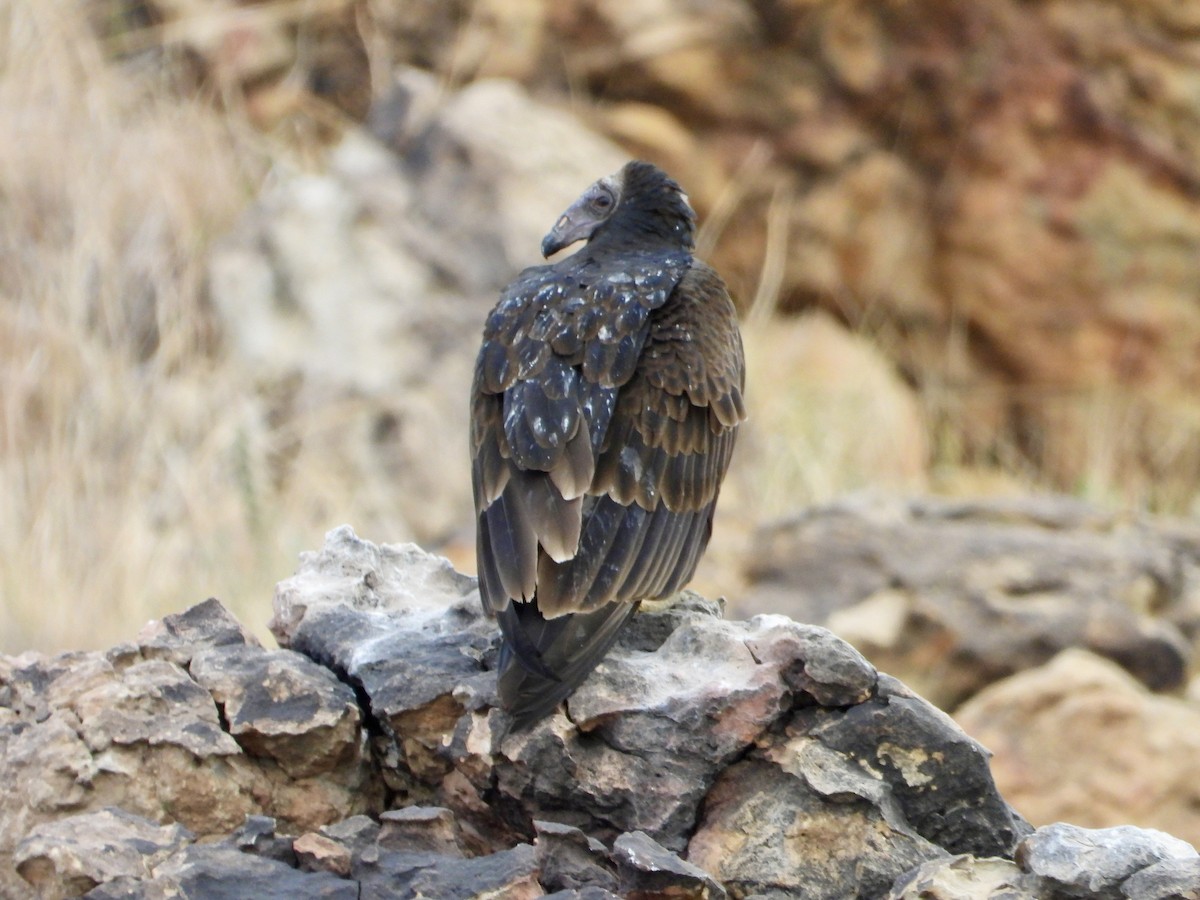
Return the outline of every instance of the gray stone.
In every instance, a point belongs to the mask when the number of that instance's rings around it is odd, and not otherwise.
[[[811,787],[803,777],[792,777],[773,762],[752,758],[727,767],[707,795],[702,821],[688,844],[687,859],[719,880],[733,896],[801,896],[815,900],[841,900],[848,897],[870,898],[884,895],[899,876],[926,861],[947,855],[945,851],[906,828],[894,826],[874,803],[854,794],[828,797]]]
[[[1200,550],[1197,537],[1144,520],[1125,520],[1070,498],[1049,496],[984,501],[888,500],[863,496],[843,500],[761,529],[747,570],[754,586],[734,604],[737,615],[773,611],[830,628],[856,645],[878,667],[896,675],[940,707],[952,708],[994,680],[1042,663],[1065,647],[1084,647],[1116,661],[1155,691],[1180,686],[1191,651],[1180,625],[1195,633],[1194,590],[1185,574]]]
[[[140,632],[137,645],[143,658],[161,658],[181,666],[187,666],[195,652],[208,648],[239,646],[258,646],[259,642],[228,610],[218,599],[211,598],[180,613],[169,615],[149,623]]]
[[[214,604],[180,618],[216,627],[175,630],[180,643],[124,644],[104,653],[0,660],[0,774],[13,789],[0,796],[0,855],[24,836],[21,874],[45,884],[92,872],[69,887],[106,900],[157,900],[171,896],[462,897],[688,897],[937,898],[941,900],[1187,896],[1196,851],[1161,833],[1131,828],[1092,832],[1063,825],[1031,831],[995,791],[985,750],[946,716],[825,629],[766,614],[743,623],[723,620],[717,606],[690,593],[637,614],[608,658],[561,709],[527,731],[512,733],[495,697],[496,628],[482,613],[473,581],[413,546],[375,546],[342,527],[278,589],[273,627],[285,649],[272,652],[233,637],[205,644],[204,634],[237,635]],[[203,842],[176,846],[153,841],[67,853],[45,845],[46,836],[80,826],[67,817],[105,800],[183,823]],[[0,894],[22,896],[14,861]]]
[[[577,828],[548,821],[535,820],[533,824],[537,835],[535,845],[538,857],[541,884],[549,891],[577,891],[590,887],[612,892],[617,886],[617,879],[608,858],[608,852],[604,844]]]
[[[641,831],[620,835],[614,843],[612,855],[617,864],[621,891],[625,896],[634,896],[648,900],[655,898],[694,898],[698,900],[724,900],[726,893],[723,887],[708,873],[683,860]]]
[[[494,708],[495,627],[480,611],[473,584],[414,548],[376,547],[339,528],[277,593],[275,630],[281,641],[355,680],[394,750],[382,755],[393,786],[419,804],[434,801],[492,850],[551,822],[606,841],[639,830],[671,852],[688,849],[689,859],[721,880],[744,878],[744,888],[778,882],[806,891],[812,863],[765,875],[755,850],[735,851],[726,837],[753,825],[784,829],[798,803],[841,841],[808,845],[806,858],[823,853],[818,888],[831,898],[861,877],[883,893],[900,874],[926,860],[952,852],[1007,853],[1028,827],[998,798],[987,771],[987,754],[942,714],[890,678],[880,676],[856,651],[826,630],[767,615],[743,623],[721,620],[714,605],[693,596],[637,615],[610,656],[559,712],[525,732],[508,734],[506,716]],[[601,873],[611,865],[584,853],[593,887],[610,888]],[[588,885],[556,876],[555,888],[574,889]],[[427,865],[409,849],[406,866]],[[771,846],[778,859],[789,859],[782,846]]]
[[[338,822],[323,826],[319,830],[320,834],[337,842],[348,848],[352,854],[361,853],[378,842],[382,830],[380,823],[365,815],[356,815]],[[385,812],[381,817],[389,814]]]
[[[1134,900],[1200,900],[1200,858],[1194,857],[1166,859],[1143,868],[1124,881],[1121,886],[1122,896]]]
[[[258,647],[241,645],[196,651],[189,666],[192,677],[210,693],[220,708],[229,732],[249,755],[273,759],[293,778],[310,777],[354,763],[361,753],[360,711],[353,691],[332,673],[301,654],[285,650],[266,651]]]
[[[292,866],[296,865],[296,855],[290,839],[276,834],[276,820],[272,817],[260,815],[248,815],[242,826],[231,834],[228,841],[240,851],[278,860]]]
[[[534,848],[525,843],[508,850],[468,859],[458,859],[427,853],[381,852],[377,862],[356,864],[354,875],[362,885],[361,900],[405,900],[422,897],[436,897],[440,900],[464,900],[485,896],[501,896],[515,899],[541,897],[544,893],[537,880],[538,870]]]
[[[797,766],[811,786],[830,797],[849,792],[875,801],[887,817],[899,815],[901,822],[925,839],[954,854],[971,853],[980,856],[1009,856],[1018,841],[1031,830],[1026,822],[1010,808],[997,791],[990,772],[988,750],[962,732],[950,717],[925,701],[894,678],[880,674],[877,693],[871,699],[843,710],[812,708],[798,710],[789,726],[797,736],[787,746],[788,754],[776,757],[786,767]],[[830,750],[843,762],[839,767],[826,764]],[[815,744],[819,749],[811,754],[807,749]]]
[[[359,886],[356,882],[338,877],[327,872],[304,872],[278,861],[243,853],[231,847],[218,845],[195,845],[170,858],[155,869],[153,884],[160,885],[176,896],[203,898],[207,900],[244,900],[251,897],[261,900],[292,900],[299,897],[315,900],[359,900]]]
[[[463,856],[462,838],[458,823],[452,810],[442,807],[411,806],[396,810],[390,810],[381,814],[378,841],[380,848],[410,852],[427,852],[456,857]]]
[[[363,812],[383,808],[382,783],[368,758],[355,694],[329,671],[300,655],[265,650],[244,638],[244,630],[212,600],[152,627],[139,644],[123,644],[107,652],[4,658],[0,670],[5,707],[0,722],[0,796],[0,861],[9,858],[18,840],[40,824],[110,806],[160,822],[178,822],[201,838],[223,838],[243,824],[247,815],[267,814],[299,833]],[[212,693],[196,681],[186,666],[191,664],[214,686],[252,755],[233,738]],[[0,895],[17,894],[23,888],[12,866],[0,864]],[[281,721],[294,733],[269,733]],[[273,843],[269,856],[287,858]]]
[[[1190,844],[1159,831],[1128,826],[1099,829],[1086,829],[1062,822],[1039,828],[1016,847],[1015,860],[1022,869],[1043,879],[1048,885],[1063,896],[1118,900],[1126,895],[1121,887],[1127,879],[1148,867],[1166,860],[1195,860],[1199,854]]]
[[[495,698],[494,677],[485,673],[484,656],[494,652],[495,629],[480,608],[474,580],[455,572],[446,560],[425,553],[414,545],[376,545],[358,538],[348,526],[329,532],[322,552],[303,554],[297,574],[277,586],[272,629],[280,643],[342,674],[365,693],[374,721],[390,736],[405,770],[430,782],[448,772],[443,738],[467,708],[477,708]]]

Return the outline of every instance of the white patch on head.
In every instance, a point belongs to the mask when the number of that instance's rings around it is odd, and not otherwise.
[[[622,190],[622,182],[616,173],[599,179],[598,184],[602,185],[608,189],[614,196],[616,203],[620,202]]]

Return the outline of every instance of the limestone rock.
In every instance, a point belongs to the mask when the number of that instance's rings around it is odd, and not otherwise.
[[[1112,663],[1081,651],[1070,649],[1043,666],[996,683],[962,707],[955,716],[964,729],[997,753],[991,767],[1002,795],[1037,825],[1063,820],[1094,828],[1128,823],[1161,829],[1200,845],[1200,825],[1194,813],[1200,804],[1200,786],[1195,779],[1195,761],[1200,758],[1200,710],[1195,704],[1150,693]]]
[[[1094,830],[1061,823],[1039,829],[1022,841],[1016,851],[1016,860],[1023,869],[1041,878],[1048,889],[1069,896],[1118,899],[1130,895],[1121,887],[1134,875],[1154,865],[1171,860],[1183,861],[1194,867],[1198,852],[1189,844],[1162,832],[1125,826]]]
[[[360,711],[352,690],[330,672],[302,655],[287,651],[268,651],[245,645],[204,650],[191,659],[190,675],[211,694],[220,709],[229,733],[249,755],[275,760],[293,779],[312,776],[353,764],[360,751],[361,735]]]
[[[682,860],[642,832],[624,833],[616,839],[613,845],[613,855],[618,867],[621,891],[624,895],[654,900],[674,898],[694,898],[698,900],[723,900],[727,896],[723,887],[710,875],[701,869]]]
[[[734,609],[741,614],[771,610],[831,628],[862,650],[876,665],[893,672],[940,706],[952,708],[997,678],[1043,663],[1063,647],[1081,646],[1115,660],[1152,688],[1162,690],[1182,684],[1192,650],[1180,627],[1194,635],[1195,584],[1189,574],[1200,549],[1200,539],[1147,521],[1125,520],[1069,498],[1046,496],[978,501],[888,500],[859,496],[816,508],[762,530],[748,570],[754,585]]]
[[[164,826],[117,808],[107,808],[95,812],[44,823],[34,828],[18,845],[13,856],[18,874],[37,890],[39,897],[50,898],[78,896],[98,885],[124,876],[134,879],[146,879],[158,863],[192,841],[193,836],[180,825]]]
[[[353,693],[328,672],[298,654],[265,651],[255,643],[219,603],[209,601],[145,630],[147,645],[121,645],[106,653],[71,653],[49,658],[30,653],[2,665],[4,708],[10,713],[0,724],[0,781],[11,787],[0,794],[0,858],[12,853],[17,842],[41,823],[112,806],[163,824],[179,823],[203,839],[227,834],[249,814],[268,813],[293,827],[314,828],[382,805],[380,780],[367,764],[365,737]],[[0,895],[19,891],[10,869],[0,865]],[[206,684],[210,684],[231,717],[226,720]],[[234,727],[250,752],[228,732]]]
[[[277,590],[273,628],[284,648],[268,651],[243,638],[219,604],[208,603],[145,631],[153,640],[104,653],[0,659],[0,778],[14,788],[0,798],[0,890],[6,897],[86,895],[94,900],[212,897],[446,898],[558,896],[566,900],[747,896],[940,898],[1187,897],[1198,856],[1181,839],[1129,826],[1097,832],[1060,824],[1032,831],[994,788],[986,750],[946,716],[825,629],[766,614],[744,622],[724,620],[718,605],[689,594],[638,613],[609,657],[558,712],[526,731],[513,733],[495,698],[496,629],[481,611],[474,582],[413,545],[377,547],[343,526]],[[95,812],[105,799],[124,808]]]
[[[495,630],[481,613],[473,584],[413,547],[374,546],[344,528],[331,532],[321,553],[306,556],[297,575],[280,585],[273,628],[281,642],[336,669],[358,685],[395,749],[385,762],[392,786],[411,801],[429,798],[452,811],[483,846],[498,850],[497,835],[533,836],[533,820],[555,821],[606,841],[637,831],[723,880],[743,871],[746,889],[777,876],[800,891],[804,874],[759,873],[758,857],[725,845],[721,837],[756,821],[784,822],[799,797],[827,828],[860,835],[860,842],[822,851],[844,856],[842,866],[830,865],[823,888],[833,897],[864,867],[876,866],[870,882],[883,891],[907,868],[948,852],[1005,853],[1027,829],[992,789],[985,752],[941,714],[893,680],[880,676],[851,648],[825,630],[766,615],[744,623],[722,621],[713,605],[694,597],[636,617],[613,652],[561,711],[526,732],[508,734],[506,717],[494,707]],[[781,804],[775,820],[755,809],[740,813],[754,797]],[[763,840],[788,840],[785,832],[767,828]],[[797,857],[824,844],[794,846]]]
[[[1046,895],[1038,892],[1041,888],[1038,878],[1023,872],[1013,861],[994,857],[980,858],[964,855],[936,859],[923,864],[898,880],[888,894],[886,900],[1044,900]]]

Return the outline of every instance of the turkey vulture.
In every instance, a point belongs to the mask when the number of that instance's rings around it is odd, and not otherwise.
[[[577,241],[587,241],[579,251],[553,264],[526,268],[503,292],[485,325],[472,388],[470,433],[480,592],[485,609],[498,618],[503,637],[499,659],[498,693],[516,728],[526,727],[553,711],[600,662],[641,600],[670,597],[689,581],[710,538],[714,509],[744,411],[744,357],[733,304],[720,276],[693,255],[695,215],[679,185],[654,165],[636,160],[593,184],[558,220],[540,248],[546,258]]]

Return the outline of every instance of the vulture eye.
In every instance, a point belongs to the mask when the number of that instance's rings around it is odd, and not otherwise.
[[[609,194],[601,191],[595,195],[591,201],[592,207],[598,211],[603,212],[609,211],[612,207],[615,199]]]

